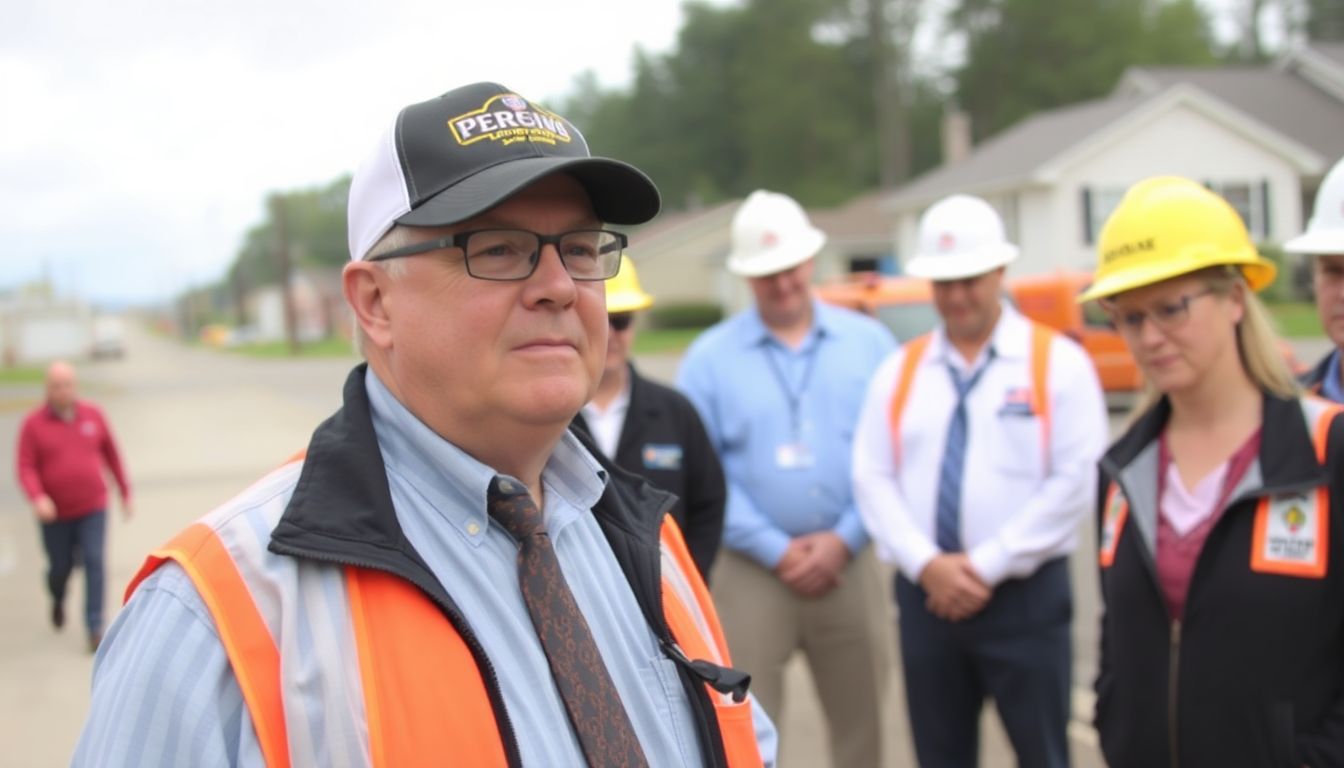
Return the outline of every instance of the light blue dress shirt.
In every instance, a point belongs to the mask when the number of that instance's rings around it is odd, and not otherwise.
[[[525,766],[581,766],[584,761],[529,617],[518,586],[515,542],[485,514],[487,486],[496,473],[432,432],[397,401],[370,371],[365,384],[398,518],[409,541],[452,596],[493,664]],[[93,703],[73,761],[78,765],[262,765],[262,759],[248,713],[207,609],[183,570],[169,562],[144,581],[110,629],[95,661]],[[652,766],[693,766],[701,763],[698,739],[686,694],[673,663],[664,657],[590,509],[603,492],[605,478],[595,460],[567,433],[543,471],[545,519],[565,576],[587,621]],[[757,736],[768,765],[774,763],[776,732],[758,704],[753,706]],[[334,761],[358,765],[365,761],[349,753],[358,746],[331,745],[326,754]],[[318,685],[298,711],[321,711],[323,693]],[[167,700],[186,704],[161,707]]]
[[[1337,348],[1330,355],[1326,375],[1322,380],[1320,394],[1324,397],[1336,403],[1344,403],[1344,389],[1340,382],[1340,368],[1341,354]]]
[[[814,324],[798,349],[788,347],[770,332],[753,306],[706,331],[688,349],[678,375],[678,385],[696,405],[723,462],[729,488],[723,544],[773,570],[793,537],[822,530],[837,532],[853,554],[869,541],[853,499],[850,477],[851,443],[868,381],[880,362],[897,349],[891,333],[875,319],[813,300]]]

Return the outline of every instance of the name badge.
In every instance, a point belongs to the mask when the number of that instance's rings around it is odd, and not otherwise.
[[[811,468],[816,462],[809,446],[802,442],[787,442],[778,445],[776,451],[776,463],[778,468],[789,470],[798,470]]]
[[[683,451],[682,446],[675,444],[646,444],[641,451],[642,460],[645,468],[652,470],[680,470],[682,465]]]
[[[1316,579],[1325,578],[1327,567],[1328,533],[1328,494],[1324,488],[1313,492],[1263,498],[1259,502],[1254,528],[1250,567],[1257,572]]]
[[[1035,415],[1032,402],[1032,390],[1028,387],[1008,387],[1005,392],[1004,400],[997,413],[1000,417],[1009,416],[1031,417]]]

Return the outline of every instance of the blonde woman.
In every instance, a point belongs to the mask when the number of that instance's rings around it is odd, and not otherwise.
[[[1096,281],[1080,300],[1099,300],[1125,338],[1150,388],[1134,421],[1102,459],[1099,545],[1104,614],[1096,718],[1104,755],[1113,768],[1180,766],[1344,766],[1344,509],[1344,426],[1332,404],[1300,394],[1278,351],[1264,308],[1253,293],[1274,280],[1274,265],[1258,255],[1240,218],[1226,202],[1193,181],[1157,177],[1137,184],[1129,191],[1101,233]]]

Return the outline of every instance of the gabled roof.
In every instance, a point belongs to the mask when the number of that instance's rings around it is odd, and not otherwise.
[[[1318,175],[1344,153],[1344,44],[1315,45],[1290,52],[1276,67],[1168,68],[1134,68],[1126,72],[1110,97],[1036,113],[976,146],[969,157],[958,163],[943,165],[910,182],[885,199],[883,204],[889,212],[923,206],[954,191],[988,195],[1024,186],[1047,184],[1063,163],[1090,150],[1126,123],[1176,102],[1184,103],[1290,159],[1306,175]]]
[[[887,193],[882,190],[874,190],[857,197],[838,207],[820,210],[809,210],[809,217],[814,226],[827,233],[829,242],[833,245],[853,244],[858,245],[877,243],[886,244],[890,242],[892,231],[892,218],[885,206]]]
[[[1332,160],[1344,155],[1344,99],[1338,98],[1289,71],[1274,68],[1225,67],[1214,69],[1190,68],[1136,68],[1127,72],[1116,90],[1121,93],[1154,93],[1180,83],[1189,84]],[[1344,56],[1344,46],[1339,47]]]
[[[961,162],[939,166],[896,191],[885,203],[889,210],[915,204],[927,203],[954,192],[970,192],[984,194],[1027,183],[1035,170],[1065,151],[1088,140],[1095,133],[1143,103],[1143,97],[1114,97],[1107,99],[1090,101],[1034,114],[977,145],[969,156]]]

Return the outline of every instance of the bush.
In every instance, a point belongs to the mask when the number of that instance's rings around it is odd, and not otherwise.
[[[722,308],[716,304],[703,302],[655,306],[648,311],[649,327],[663,329],[695,329],[709,327],[723,318]]]
[[[1260,293],[1261,298],[1268,303],[1282,302],[1312,301],[1310,266],[1307,260],[1288,254],[1277,244],[1260,244],[1258,248],[1259,253],[1276,264],[1278,271],[1274,282]]]

